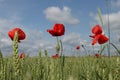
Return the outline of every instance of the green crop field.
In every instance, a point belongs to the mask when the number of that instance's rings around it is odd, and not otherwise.
[[[2,58],[4,57],[0,56],[0,80],[119,80],[120,78],[120,58],[118,57],[98,57],[100,58],[85,56],[87,57],[63,57],[63,56],[56,59],[48,57],[49,56],[43,57],[42,58],[40,54],[38,57],[34,57],[30,58],[31,57],[26,58],[18,59],[18,63],[15,63],[13,58]]]

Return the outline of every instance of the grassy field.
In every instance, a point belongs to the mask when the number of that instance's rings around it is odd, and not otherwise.
[[[0,80],[120,80],[120,58],[118,57],[98,57],[100,58],[92,57],[60,57],[56,59],[46,56],[47,57],[42,57],[39,55],[38,57],[34,57],[30,58],[31,57],[26,58],[18,59],[18,63],[15,63],[13,58],[2,58],[2,56],[0,56]],[[16,69],[13,67],[17,67]]]

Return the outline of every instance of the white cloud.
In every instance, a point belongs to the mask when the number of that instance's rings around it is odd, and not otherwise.
[[[86,40],[82,39],[82,36],[78,33],[73,32],[73,33],[68,34],[70,35],[65,35],[62,40],[62,42],[66,45],[73,46],[71,47],[75,46],[74,47],[78,45],[82,45],[91,46],[91,42],[89,42]]]
[[[74,15],[71,14],[71,9],[70,8],[65,6],[64,8],[63,6],[63,9],[58,8],[60,7],[56,7],[52,6],[54,7],[48,7],[48,8],[44,10],[44,13],[47,19],[54,22],[64,23],[71,24],[78,24],[79,22],[80,21],[76,18],[72,16]]]
[[[69,35],[65,35],[62,40],[63,42],[69,45],[75,45],[73,46],[78,45],[80,44],[81,36],[80,34],[76,33],[70,33]]]
[[[120,0],[118,0],[114,1],[116,0],[112,1],[111,2],[112,7],[119,8],[120,8]]]

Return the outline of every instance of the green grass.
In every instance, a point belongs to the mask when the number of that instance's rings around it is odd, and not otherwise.
[[[41,57],[37,56],[39,57],[28,58],[24,58],[19,60],[19,68],[20,72],[18,77],[17,80],[120,80],[120,58],[118,57],[110,57],[112,58],[104,57],[99,58],[91,57],[67,57],[55,59],[47,57]],[[16,77],[14,73],[14,66],[13,59],[11,58],[2,58],[2,60],[0,62],[0,80],[16,80]]]

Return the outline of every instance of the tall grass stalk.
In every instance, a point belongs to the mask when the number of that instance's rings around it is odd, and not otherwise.
[[[120,55],[120,50],[112,43],[110,43],[116,50],[119,55]]]
[[[109,39],[108,44],[108,54],[109,58],[111,54],[110,51],[110,27],[109,14],[109,7],[110,9],[109,4],[109,0],[106,0],[107,13],[108,26],[108,35]]]
[[[101,12],[100,8],[96,9],[98,10],[98,16],[103,27],[103,21]]]
[[[4,60],[1,50],[0,51],[0,80],[5,80],[5,69]]]
[[[16,31],[15,34],[13,42],[13,54],[14,66],[14,71],[15,75],[14,73],[15,77],[15,80],[18,80],[18,78],[20,75],[19,76],[20,71],[19,66],[19,61],[18,48],[18,33]]]

